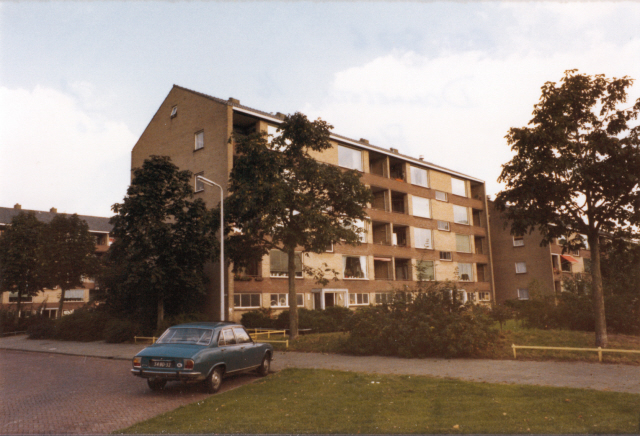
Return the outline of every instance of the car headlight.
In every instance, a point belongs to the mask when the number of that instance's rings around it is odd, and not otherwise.
[[[134,368],[138,368],[141,367],[141,357],[137,357],[136,355],[133,360],[133,366]]]
[[[190,359],[186,359],[184,362],[185,371],[186,370],[193,370],[194,366],[194,360]]]

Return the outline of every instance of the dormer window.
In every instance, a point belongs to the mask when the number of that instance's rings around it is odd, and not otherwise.
[[[173,106],[171,110],[171,113],[170,118],[175,118],[177,115],[177,106]]]

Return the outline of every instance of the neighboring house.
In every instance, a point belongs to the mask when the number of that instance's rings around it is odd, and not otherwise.
[[[22,310],[21,316],[28,316],[35,312],[41,311],[46,317],[55,318],[57,314],[61,291],[60,289],[46,289],[34,297],[22,297]],[[112,227],[109,223],[110,218],[78,215],[88,224],[90,233],[95,236],[96,240],[95,252],[98,257],[106,253],[110,244],[110,232]],[[63,315],[70,313],[87,303],[90,299],[92,290],[96,287],[94,278],[86,277],[82,287],[66,291]],[[55,208],[51,208],[49,212],[29,210],[23,210],[20,204],[16,204],[13,208],[0,207],[0,235],[4,228],[11,223],[12,218],[22,212],[33,212],[40,221],[47,223],[51,221],[58,213]],[[17,293],[4,292],[1,296],[1,307],[15,310],[17,303]]]
[[[355,140],[332,133],[332,148],[314,155],[319,161],[361,172],[363,183],[371,187],[375,198],[367,212],[370,219],[361,224],[366,231],[360,246],[335,245],[324,254],[298,255],[297,305],[310,309],[322,309],[332,306],[354,307],[388,301],[392,291],[417,284],[419,264],[425,270],[427,280],[456,280],[465,300],[490,304],[493,300],[493,293],[485,185],[482,180],[401,154],[394,148],[380,148],[363,139]],[[174,85],[132,150],[132,169],[141,167],[145,159],[153,155],[169,156],[176,165],[193,173],[195,196],[204,200],[210,209],[220,202],[219,190],[195,182],[195,175],[202,175],[221,185],[225,192],[234,160],[234,144],[229,141],[233,131],[243,135],[256,131],[274,133],[284,117],[242,106],[237,99],[223,100]],[[286,255],[275,249],[261,261],[234,275],[229,269],[225,288],[227,317],[237,321],[245,311],[261,308],[285,309],[289,308]],[[325,263],[340,273],[339,280],[322,287],[302,274],[302,263],[314,267]],[[208,288],[211,314],[219,313],[219,267],[207,267],[210,277]]]
[[[540,246],[542,237],[538,231],[522,236],[514,236],[510,234],[510,225],[505,226],[505,219],[494,207],[494,203],[489,200],[490,227],[496,298],[498,303],[513,299],[527,300],[531,298],[531,286],[536,279],[538,291],[544,294],[554,296],[562,291],[566,281],[590,273],[591,257],[586,237],[583,237],[586,249],[582,249],[563,253],[562,241],[556,240],[546,246]]]

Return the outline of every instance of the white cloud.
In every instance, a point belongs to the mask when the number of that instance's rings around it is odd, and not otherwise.
[[[110,206],[124,197],[129,181],[130,152],[137,138],[124,123],[106,119],[97,113],[85,111],[76,98],[53,89],[38,87],[32,90],[0,88],[0,205],[8,208],[19,202],[25,209],[46,210],[54,206],[61,212],[106,216],[111,216]],[[75,89],[83,98],[82,106],[99,107],[99,103],[91,103],[92,89],[91,84],[79,84]]]
[[[640,50],[640,38],[621,46],[606,43],[594,44],[589,50],[577,52],[557,52],[545,55],[533,51],[503,56],[477,51],[450,53],[429,57],[409,51],[389,53],[362,65],[336,73],[327,98],[319,105],[308,104],[304,111],[313,118],[320,116],[335,125],[335,132],[357,139],[364,136],[377,146],[398,148],[402,153],[414,156],[423,155],[427,161],[485,180],[489,194],[494,194],[501,188],[496,181],[502,165],[510,159],[511,153],[504,138],[510,127],[520,127],[529,123],[534,104],[540,99],[540,88],[547,81],[559,81],[565,70],[575,68],[586,74],[604,73],[608,77],[627,75],[640,80],[640,65],[637,61]],[[640,82],[631,91],[634,100],[640,96]]]

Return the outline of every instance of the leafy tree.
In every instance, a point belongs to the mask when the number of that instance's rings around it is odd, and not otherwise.
[[[22,212],[12,218],[11,223],[0,237],[0,292],[17,292],[17,312],[20,313],[23,296],[34,296],[44,288],[39,251],[42,240],[44,223],[38,220],[33,212],[28,213]]]
[[[592,287],[596,325],[596,346],[607,346],[607,339],[600,255],[600,233],[605,232],[617,237],[637,235],[640,210],[640,193],[638,187],[640,172],[640,126],[631,126],[640,111],[640,98],[634,106],[618,109],[627,99],[627,89],[634,81],[628,77],[608,79],[603,75],[588,76],[569,69],[559,84],[548,82],[543,86],[541,99],[535,106],[529,127],[511,128],[506,138],[515,155],[503,168],[499,181],[506,183],[506,189],[498,194],[495,205],[511,222],[511,233],[518,236],[537,228],[543,236],[542,244],[547,244],[555,238],[565,236],[569,241],[565,249],[577,248],[583,243],[579,238],[569,239],[575,233],[586,234],[592,255]]]
[[[193,200],[192,175],[190,171],[180,171],[167,156],[150,156],[141,167],[134,170],[132,182],[122,203],[114,204],[111,209],[117,214],[109,220],[113,227],[112,234],[115,239],[106,256],[106,269],[100,281],[108,304],[115,313],[143,316],[135,321],[156,317],[158,327],[162,325],[166,307],[174,315],[197,303],[205,291],[204,264],[212,258],[215,240],[210,215],[201,199]]]
[[[603,262],[601,263],[604,291],[606,295],[623,295],[634,296],[640,299],[640,245],[622,240],[605,240],[603,246],[602,254]]]
[[[57,316],[59,319],[62,315],[66,290],[82,286],[82,276],[93,276],[98,272],[99,262],[95,255],[95,238],[90,234],[87,223],[75,214],[68,216],[64,214],[58,214],[45,226],[43,241],[40,254],[43,265],[43,277],[51,287],[60,287],[61,291]]]
[[[234,264],[242,266],[248,262],[258,260],[272,249],[278,249],[287,254],[288,285],[289,289],[290,335],[294,340],[298,335],[298,321],[295,285],[295,249],[322,254],[332,243],[358,244],[360,230],[355,226],[356,221],[365,219],[364,209],[372,197],[371,191],[361,183],[359,172],[352,170],[344,170],[318,161],[311,156],[331,148],[329,137],[332,126],[322,120],[310,121],[301,112],[286,116],[273,138],[262,132],[235,137],[237,157],[230,175],[229,188],[230,195],[225,202],[226,222],[236,230],[229,238],[228,253]]]

